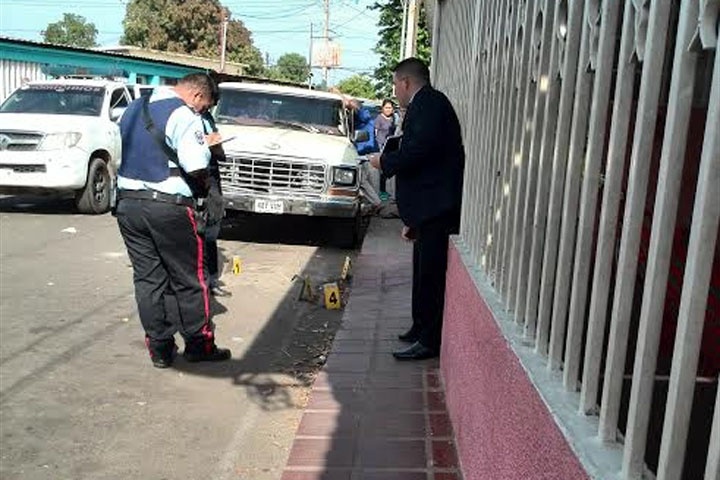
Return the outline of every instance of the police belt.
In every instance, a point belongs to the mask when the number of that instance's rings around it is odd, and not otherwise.
[[[132,199],[156,201],[166,203],[186,206],[195,208],[197,204],[195,199],[179,194],[169,194],[153,190],[128,190],[120,189],[118,192],[118,200],[127,199]]]

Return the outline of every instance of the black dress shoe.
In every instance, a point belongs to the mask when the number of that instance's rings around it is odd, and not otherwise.
[[[213,349],[209,352],[189,352],[185,351],[183,355],[186,360],[191,363],[201,362],[205,361],[209,362],[213,362],[229,360],[231,357],[231,350],[224,348],[219,348],[213,345]]]
[[[394,357],[399,360],[420,360],[434,358],[440,354],[437,351],[424,346],[424,345],[417,341],[406,349],[393,352]]]
[[[412,329],[411,329],[406,332],[398,335],[398,339],[401,341],[405,342],[414,343],[418,341],[419,337],[417,333]]]

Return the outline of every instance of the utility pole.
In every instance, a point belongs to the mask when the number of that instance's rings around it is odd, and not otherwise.
[[[312,68],[313,63],[312,59],[313,49],[313,25],[311,21],[310,26],[310,38],[309,47],[308,64],[309,68],[308,83],[308,88],[311,89],[312,87],[312,81],[313,77]]]
[[[405,48],[406,36],[407,18],[408,0],[402,0],[403,18],[402,16],[401,34],[400,38],[399,59],[401,62],[405,57]]]
[[[223,13],[222,33],[221,46],[221,57],[220,72],[224,73],[225,69],[226,53],[227,35],[228,23],[228,15],[227,11]]]
[[[324,34],[325,48],[329,53],[329,30],[330,8],[330,0],[324,0],[325,17]],[[323,65],[322,69],[325,88],[327,88],[328,84],[328,67]]]
[[[419,17],[419,9],[417,0],[407,0],[408,5],[407,10],[407,26],[404,53],[404,58],[412,57],[416,55],[417,33]]]

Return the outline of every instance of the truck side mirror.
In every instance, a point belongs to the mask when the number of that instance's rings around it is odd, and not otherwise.
[[[363,130],[357,130],[354,132],[353,139],[353,143],[358,143],[365,142],[369,140],[369,134],[367,131]]]
[[[126,108],[124,107],[116,107],[112,109],[110,113],[110,117],[111,121],[116,122],[120,119]]]

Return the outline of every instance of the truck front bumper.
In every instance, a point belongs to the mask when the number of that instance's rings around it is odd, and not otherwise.
[[[86,184],[88,154],[77,148],[62,150],[22,152],[8,151],[0,152],[0,189],[5,190],[37,189],[60,190],[74,190],[82,188]]]
[[[291,197],[260,195],[253,193],[223,192],[226,208],[233,210],[238,210],[257,213],[285,214],[311,216],[350,218],[357,216],[360,210],[360,202],[358,197],[328,196],[324,195],[317,197]]]

